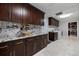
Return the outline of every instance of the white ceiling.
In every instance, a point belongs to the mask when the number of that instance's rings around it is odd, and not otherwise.
[[[50,17],[51,16],[59,20],[61,20],[60,17],[59,19],[57,15],[56,17],[56,13],[60,12],[67,13],[73,13],[75,14],[69,17],[71,19],[78,19],[79,18],[78,14],[79,16],[79,4],[77,3],[31,3],[32,5],[38,8],[43,11]]]

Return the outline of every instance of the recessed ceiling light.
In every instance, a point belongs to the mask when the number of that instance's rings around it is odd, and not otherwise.
[[[67,14],[63,14],[58,16],[58,17],[63,18],[69,17],[69,16],[73,15],[73,13],[69,13]]]
[[[56,13],[56,15],[60,15],[64,13],[61,12],[57,12],[59,13]]]

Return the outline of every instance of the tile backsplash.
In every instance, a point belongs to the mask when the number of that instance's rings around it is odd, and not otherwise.
[[[4,21],[0,21],[0,29],[1,27],[3,31],[3,29],[6,31],[11,30],[9,31],[14,30],[13,25],[15,25],[19,28],[15,28],[19,30],[23,25],[19,24],[21,23],[16,23]],[[30,24],[27,26],[23,26],[26,28],[24,29],[25,31],[28,26],[29,30],[33,32],[34,33],[40,33],[41,31],[45,31],[43,26],[38,25],[34,25]]]
[[[0,28],[6,29],[8,27],[6,26],[11,27],[14,25],[18,25],[16,26],[21,27],[21,24],[17,23],[10,22],[4,21],[0,21]]]

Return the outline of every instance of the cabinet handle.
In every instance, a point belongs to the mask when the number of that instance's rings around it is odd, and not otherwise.
[[[22,42],[18,42],[20,43],[16,43],[16,45],[24,43]]]
[[[2,49],[7,47],[9,46],[2,46],[4,47],[0,47],[0,49]]]

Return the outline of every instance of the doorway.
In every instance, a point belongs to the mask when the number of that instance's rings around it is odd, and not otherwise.
[[[77,39],[77,22],[69,22],[68,25],[68,38],[71,39]]]

